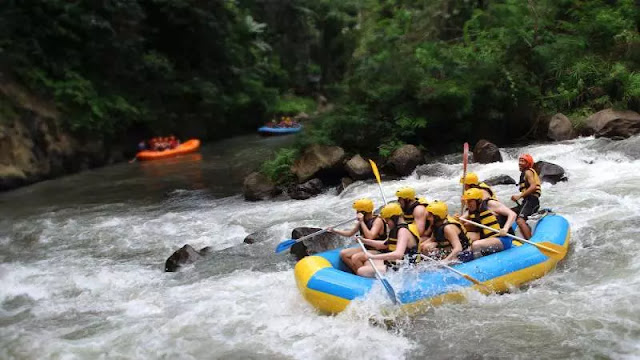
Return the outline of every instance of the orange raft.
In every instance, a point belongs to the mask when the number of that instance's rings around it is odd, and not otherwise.
[[[196,139],[191,139],[179,145],[175,148],[162,151],[155,151],[145,150],[137,153],[135,157],[139,160],[150,160],[163,159],[172,157],[184,154],[195,152],[199,149],[200,145],[200,140]]]

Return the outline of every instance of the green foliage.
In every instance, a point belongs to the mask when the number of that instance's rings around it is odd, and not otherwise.
[[[291,171],[291,167],[300,152],[295,148],[282,148],[275,153],[274,158],[263,163],[261,171],[275,183],[278,184],[285,184],[293,182],[295,180],[295,176]]]
[[[304,97],[299,97],[290,95],[279,98],[271,110],[275,114],[291,115],[295,115],[301,112],[309,113],[313,112],[316,106],[315,102],[312,98]]]

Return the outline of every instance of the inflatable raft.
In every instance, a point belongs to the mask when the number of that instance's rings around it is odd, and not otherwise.
[[[175,148],[162,151],[155,151],[147,150],[136,153],[136,158],[139,160],[150,160],[163,159],[185,154],[196,152],[200,146],[200,140],[196,139],[191,139],[179,145]]]
[[[260,134],[267,135],[281,135],[292,134],[297,133],[301,131],[303,127],[302,125],[296,125],[298,126],[288,127],[272,127],[264,126],[259,128],[258,131]]]
[[[482,257],[473,261],[452,266],[457,270],[478,280],[483,286],[477,285],[447,269],[436,267],[419,265],[417,269],[407,270],[399,284],[394,279],[392,283],[403,311],[414,313],[442,303],[462,300],[466,291],[472,288],[485,293],[490,291],[499,293],[508,291],[509,287],[517,287],[541,277],[554,269],[558,260],[546,256],[535,246],[528,244],[522,244],[494,254]],[[305,299],[321,312],[333,314],[338,313],[345,309],[353,299],[364,297],[375,286],[381,286],[378,280],[354,275],[339,258],[340,249],[335,249],[303,258],[296,264],[294,272],[298,288]],[[535,243],[548,242],[561,246],[568,251],[570,236],[570,225],[564,217],[554,214],[549,214],[541,219],[536,225],[531,241]],[[427,261],[421,263],[429,265]]]

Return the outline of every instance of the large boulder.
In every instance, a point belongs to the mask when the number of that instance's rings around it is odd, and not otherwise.
[[[424,163],[424,156],[421,150],[414,145],[407,144],[395,150],[390,157],[388,163],[398,175],[405,176],[409,175],[413,172],[417,165]]]
[[[567,140],[575,137],[572,124],[568,117],[563,114],[559,113],[554,115],[551,119],[549,123],[548,130],[547,134],[549,138],[556,141]]]
[[[291,168],[292,173],[296,175],[300,184],[316,177],[320,178],[324,182],[330,184],[337,184],[345,172],[343,168],[343,164],[345,153],[341,147],[333,146],[319,145],[315,144],[306,148],[300,157],[296,160]]]
[[[585,131],[589,134],[593,134],[597,137],[604,137],[613,138],[620,137],[627,138],[640,132],[640,114],[634,111],[627,110],[621,111],[610,109],[605,109],[592,115],[587,119]]]
[[[165,265],[165,272],[173,272],[177,271],[180,267],[186,265],[191,264],[200,259],[210,252],[210,247],[204,247],[199,251],[194,248],[191,245],[187,244],[175,252],[166,260]]]
[[[305,200],[309,198],[317,195],[321,193],[324,189],[324,185],[320,179],[314,178],[302,184],[293,185],[287,190],[287,194],[293,199],[300,200]]]
[[[473,149],[473,158],[475,162],[485,164],[495,162],[502,162],[503,160],[498,147],[494,144],[484,139],[480,139],[476,144]]]
[[[294,255],[299,260],[306,256],[325,251],[346,245],[349,241],[345,238],[334,233],[323,233],[302,241],[293,245],[290,250],[290,253]],[[307,227],[299,227],[292,230],[292,239],[298,239],[304,236],[311,234],[320,230],[319,228]]]
[[[484,181],[487,185],[491,186],[500,185],[509,185],[516,184],[516,180],[507,175],[498,175],[485,180]]]
[[[541,182],[548,182],[554,184],[560,181],[567,181],[567,177],[565,175],[565,170],[561,166],[551,163],[543,161],[539,161],[534,164],[534,169],[538,174]]]
[[[347,161],[345,165],[345,169],[351,178],[356,180],[360,180],[373,177],[373,173],[372,169],[369,163],[358,154]]]
[[[246,177],[244,181],[243,188],[244,198],[249,201],[256,201],[268,199],[279,194],[280,190],[276,186],[267,176],[259,172],[253,172]]]

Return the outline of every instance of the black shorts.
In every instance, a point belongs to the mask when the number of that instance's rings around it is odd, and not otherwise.
[[[539,198],[535,196],[527,196],[521,204],[511,209],[519,215],[517,216],[526,220],[531,215],[538,211],[540,207]]]

